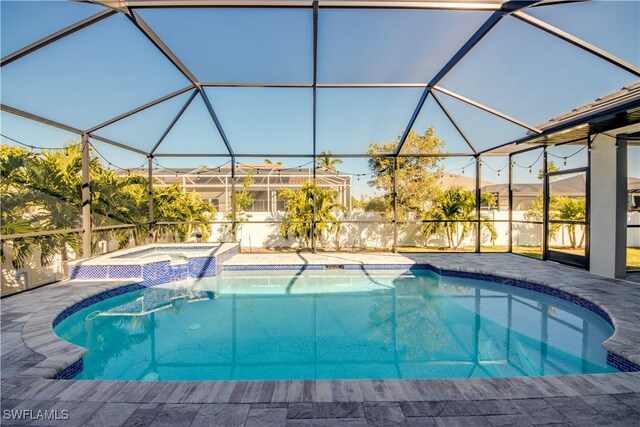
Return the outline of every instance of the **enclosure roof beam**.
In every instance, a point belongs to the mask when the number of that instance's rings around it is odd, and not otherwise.
[[[0,111],[4,111],[8,113],[28,119],[33,121],[79,135],[87,134],[89,133],[77,128],[70,126],[30,113],[24,111],[4,104],[0,104]],[[115,141],[96,135],[89,134],[90,137],[94,139],[116,147],[138,153],[146,156],[148,154],[143,151]]]
[[[73,127],[48,119],[4,104],[0,104],[0,111],[4,111],[14,115],[18,116],[43,124],[50,126],[72,133],[79,135],[83,135],[85,132],[77,128]]]
[[[519,11],[513,13],[513,16],[524,22],[570,43],[624,70],[633,74],[640,78],[640,68],[613,55],[608,52],[593,45],[583,40],[523,12]]]
[[[495,11],[482,25],[436,74],[425,88],[411,117],[398,143],[395,153],[396,156],[399,155],[408,136],[412,129],[419,114],[431,91],[431,87],[436,84],[460,62],[485,35],[504,17],[505,12],[501,11]]]
[[[145,104],[104,122],[91,128],[87,130],[87,133],[91,133],[131,116],[154,106],[168,100],[180,95],[194,88],[193,86],[188,86],[184,88]]]
[[[189,153],[157,153],[153,157],[179,157],[186,158],[193,157],[208,158],[206,157],[217,158],[230,158],[231,156],[227,153],[217,154]],[[274,154],[256,153],[244,154],[234,154],[235,158],[277,157],[284,158],[313,158],[313,154]],[[358,154],[338,154],[332,153],[325,156],[332,158],[374,158],[395,157],[394,153]],[[399,154],[398,157],[474,157],[474,154],[466,153],[420,153],[416,154]]]
[[[173,52],[169,48],[164,42],[151,28],[134,9],[127,14],[125,14],[128,18],[147,38],[184,76],[188,80],[189,80],[194,87],[199,87],[199,83],[196,78],[191,72]]]
[[[85,28],[106,18],[115,14],[117,12],[110,9],[106,9],[64,28],[25,47],[3,57],[0,61],[0,67],[7,65],[27,55],[78,31]]]
[[[202,98],[209,113],[230,155],[233,157],[234,153],[226,135],[206,93],[203,89],[195,76],[191,72],[142,18],[135,10],[131,10],[129,14],[126,15],[133,23],[152,43],[192,84],[197,90]]]
[[[142,150],[135,148],[125,144],[123,144],[101,136],[93,134],[88,134],[90,138],[116,147],[137,153],[142,155],[147,156],[148,154]]]
[[[508,121],[538,134],[542,133],[542,131],[519,120],[500,112],[496,110],[451,91],[438,86],[434,86],[433,89],[444,94],[482,110],[494,115],[500,118]]]
[[[173,128],[177,122],[187,109],[199,91],[194,90],[185,103],[181,108],[169,125],[158,140],[148,154],[153,157],[155,152],[163,141]]]
[[[234,153],[229,141],[215,112],[206,93],[202,87],[198,86],[197,90],[200,94],[204,102],[209,114],[215,125],[228,151],[228,153],[233,159]]]
[[[479,1],[434,1],[412,0],[319,0],[319,8],[353,8],[376,9],[386,9],[390,8],[403,9],[459,10],[488,11],[500,10],[503,6],[502,2],[493,0]],[[199,7],[242,8],[258,7],[265,8],[312,8],[312,0],[305,1],[299,0],[172,0],[128,0],[123,2],[130,8],[158,8]]]
[[[462,130],[446,108],[440,101],[436,95],[436,94],[432,92],[432,95],[435,101],[446,116],[462,138],[470,148],[474,154],[477,154],[478,152],[473,145],[466,136]]]
[[[587,115],[584,115],[574,119],[561,122],[553,126],[548,127],[543,130],[541,134],[537,134],[529,135],[482,151],[478,154],[490,153],[513,144],[524,144],[528,142],[539,142],[541,146],[549,144],[545,139],[554,134],[578,127],[586,127],[593,123],[613,117],[619,114],[627,114],[628,111],[640,108],[640,101],[634,99],[619,105],[616,105],[603,110],[599,110]]]

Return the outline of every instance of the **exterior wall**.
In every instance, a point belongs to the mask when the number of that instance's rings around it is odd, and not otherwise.
[[[640,247],[640,228],[627,228],[627,247]],[[627,224],[640,224],[640,211],[635,211],[633,212],[627,212]]]
[[[618,146],[615,138],[600,133],[593,140],[591,151],[591,187],[590,191],[591,201],[590,224],[591,234],[590,257],[590,272],[607,277],[625,277],[626,273],[625,258],[627,229],[626,231],[627,197],[626,189],[627,173],[626,144]]]
[[[352,211],[347,217],[341,218],[342,221],[371,221],[371,223],[342,223],[339,235],[339,240],[332,236],[321,241],[321,245],[331,248],[351,249],[358,248],[391,248],[393,231],[391,224],[383,224],[374,221],[382,221],[379,213],[359,212]],[[240,224],[238,231],[238,240],[243,250],[248,251],[254,248],[296,248],[300,245],[293,239],[286,240],[279,234],[278,223],[272,222],[281,219],[268,213],[251,213],[250,223]],[[442,247],[447,244],[441,236],[431,236],[427,238],[420,232],[420,224],[399,225],[399,246],[423,246]],[[513,224],[514,245],[525,246],[542,246],[542,227],[528,224]],[[503,246],[508,246],[508,222],[498,222],[494,224],[498,235],[494,245]],[[565,230],[556,234],[551,242],[551,246],[568,246],[569,242],[568,232]],[[215,223],[212,228],[211,242],[219,241],[224,239],[226,226]],[[508,211],[491,210],[482,212],[494,220],[501,221],[508,220]],[[461,246],[473,246],[475,242],[475,235],[470,235],[462,242]],[[525,211],[517,211],[513,213],[513,221],[524,220]],[[482,245],[491,245],[489,237],[483,232],[482,239]],[[582,238],[582,233],[578,231],[577,236],[578,241]],[[220,214],[218,220],[224,220]]]
[[[41,285],[63,279],[63,267],[61,255],[57,255],[49,265],[42,265],[40,258],[40,251],[37,247],[28,259],[24,268],[16,270],[11,263],[12,255],[12,246],[11,242],[6,242],[3,247],[5,259],[2,263],[2,272],[0,278],[0,295],[5,296]]]

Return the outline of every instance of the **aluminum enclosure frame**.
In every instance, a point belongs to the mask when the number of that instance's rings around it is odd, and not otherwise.
[[[542,130],[478,102],[464,97],[437,85],[504,17],[511,16],[591,54],[631,74],[640,77],[640,68],[553,26],[522,12],[531,7],[551,7],[556,1],[519,1],[501,2],[435,1],[323,0],[308,1],[292,0],[253,1],[249,0],[105,0],[91,2],[104,6],[105,10],[77,22],[0,59],[0,68],[65,37],[119,13],[123,14],[184,77],[191,85],[86,129],[79,129],[5,105],[0,106],[0,110],[76,134],[88,143],[89,138],[149,157],[149,178],[153,177],[152,162],[155,157],[220,157],[231,158],[232,182],[235,186],[235,167],[237,158],[276,155],[272,153],[254,154],[236,154],[233,149],[233,142],[229,140],[204,88],[208,87],[309,88],[313,93],[313,145],[311,155],[277,155],[283,157],[310,157],[317,166],[317,88],[387,88],[416,87],[425,88],[399,140],[395,152],[376,156],[393,158],[396,166],[398,157],[476,157],[476,204],[480,203],[480,168],[481,156],[490,155],[493,150],[509,144],[526,142],[562,129],[565,124]],[[313,10],[313,83],[290,83],[200,82],[188,68],[140,16],[137,9],[160,8],[305,8]],[[317,83],[318,17],[321,9],[412,9],[493,11],[490,16],[436,74],[426,83]],[[191,90],[190,97],[149,152],[95,134],[103,128]],[[436,92],[446,95],[531,131],[532,136],[513,141],[479,152],[437,97]],[[197,95],[203,100],[210,117],[221,137],[228,152],[217,154],[180,153],[156,155],[156,151]],[[471,153],[423,154],[402,154],[403,146],[429,95],[433,97],[437,105],[470,148]],[[328,157],[355,158],[369,158],[368,154],[329,154]],[[394,200],[394,250],[397,250],[397,207]],[[477,212],[476,251],[480,251],[480,229],[479,209]],[[83,240],[91,240],[91,226],[85,226]],[[602,116],[613,112],[613,108],[598,113]],[[525,149],[508,154],[510,161],[511,156],[530,149]],[[584,118],[571,124],[586,123],[588,119]],[[235,206],[233,202],[233,224],[236,220]],[[153,213],[151,209],[148,220],[153,223]],[[640,106],[639,101],[631,103],[631,107]]]

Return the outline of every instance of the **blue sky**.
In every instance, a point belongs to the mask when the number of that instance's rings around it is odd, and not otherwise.
[[[1,102],[83,129],[186,86],[190,83],[123,17],[117,14],[2,68]],[[512,17],[502,21],[439,85],[534,125],[637,80],[634,76]],[[141,15],[202,82],[312,82],[312,18],[310,9],[190,9],[186,10],[142,10]],[[390,10],[325,10],[319,12],[318,82],[325,83],[374,82],[399,83],[428,81],[489,15],[485,12],[462,12]],[[306,88],[286,89],[209,88],[205,90],[236,153],[308,154],[312,152],[312,91]],[[422,93],[420,88],[368,89],[327,89],[318,89],[317,148],[338,153],[365,153],[369,143],[393,140],[401,134]],[[529,13],[604,49],[636,65],[640,65],[640,1],[601,1],[530,9]],[[100,6],[75,2],[1,1],[2,56],[100,10]],[[440,93],[438,97],[476,148],[480,150],[526,135],[526,130]],[[198,96],[159,149],[162,153],[189,152],[224,154],[226,149]],[[147,151],[152,147],[188,97],[187,93],[96,133]],[[39,146],[55,146],[75,136],[1,113],[2,134]],[[420,133],[431,124],[453,154],[469,149],[432,99],[428,100],[413,128]],[[129,167],[140,165],[145,158],[98,143],[97,148],[116,164]],[[161,159],[169,166],[225,163],[224,159]],[[353,173],[366,173],[365,160],[346,160],[340,168]],[[445,168],[456,169],[469,159],[449,159]],[[499,180],[488,167],[483,178]],[[581,164],[577,156],[568,160],[568,167]]]

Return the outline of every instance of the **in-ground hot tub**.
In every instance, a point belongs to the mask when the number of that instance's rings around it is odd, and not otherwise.
[[[142,281],[149,285],[153,285],[191,278],[216,276],[221,270],[223,262],[239,252],[239,245],[235,243],[168,243],[164,244],[152,244],[114,252],[93,258],[70,262],[68,275],[70,279],[83,280],[98,280],[109,279]]]

